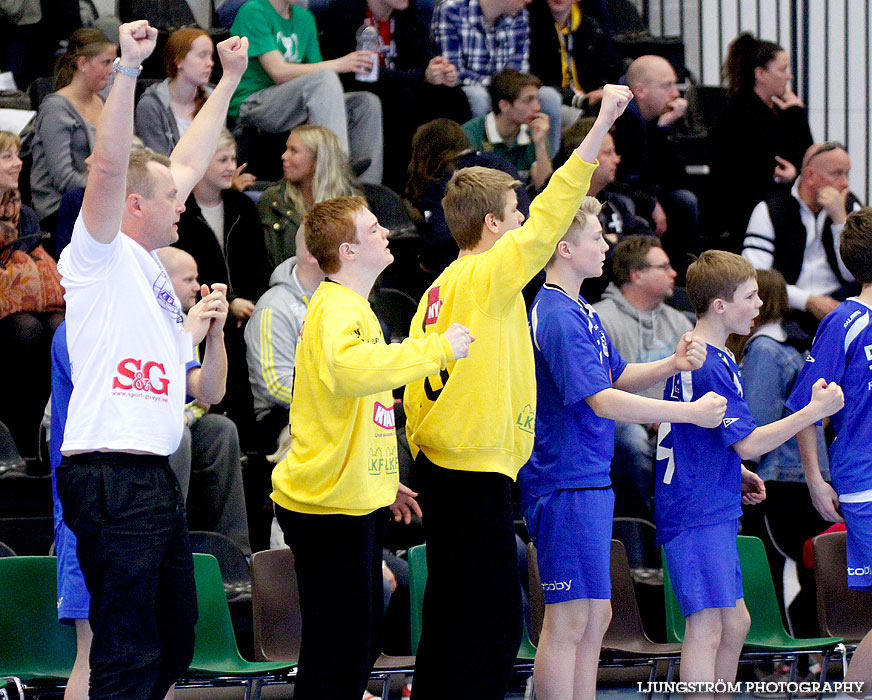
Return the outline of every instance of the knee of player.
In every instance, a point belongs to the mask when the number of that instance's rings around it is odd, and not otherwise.
[[[612,608],[609,600],[597,601],[590,601],[592,603],[588,621],[588,625],[591,631],[595,632],[601,637],[604,635],[608,628],[612,618]]]
[[[750,615],[744,605],[738,605],[734,608],[723,608],[724,614],[722,617],[722,639],[726,642],[742,645],[749,631],[751,623]]]
[[[692,614],[686,618],[686,628],[684,644],[700,648],[708,648],[714,650],[719,646],[722,638],[723,626],[719,608],[707,608]]]
[[[589,625],[592,621],[587,600],[571,600],[547,605],[543,625],[543,631],[547,630],[550,635],[563,641],[578,645],[585,635]]]

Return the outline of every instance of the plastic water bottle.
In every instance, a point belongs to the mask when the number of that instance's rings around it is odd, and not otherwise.
[[[380,45],[378,33],[375,27],[365,22],[356,33],[357,50],[371,52],[373,63],[371,70],[356,73],[356,80],[363,82],[377,82],[379,73],[379,53]]]

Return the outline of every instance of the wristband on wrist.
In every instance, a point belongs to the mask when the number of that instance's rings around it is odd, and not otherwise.
[[[121,65],[121,58],[116,58],[113,63],[113,71],[136,79],[142,73],[142,65],[136,68],[132,68]]]

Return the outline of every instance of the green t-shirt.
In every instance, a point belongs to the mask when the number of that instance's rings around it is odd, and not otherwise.
[[[536,159],[535,146],[530,139],[528,125],[522,125],[516,144],[509,146],[503,141],[496,130],[493,111],[485,116],[474,118],[462,125],[472,148],[477,151],[491,152],[501,157],[516,167],[522,179],[527,180],[529,172]]]
[[[256,57],[278,49],[285,62],[305,64],[322,62],[322,58],[317,38],[316,22],[313,15],[307,9],[291,4],[290,8],[291,16],[286,20],[278,14],[268,0],[249,0],[241,6],[231,29],[231,35],[246,36],[249,41],[249,64],[230,102],[229,113],[232,118],[237,117],[241,103],[251,95],[275,84]]]

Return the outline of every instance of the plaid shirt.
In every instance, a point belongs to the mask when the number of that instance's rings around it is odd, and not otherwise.
[[[486,27],[479,0],[442,0],[436,4],[431,28],[432,38],[439,53],[457,67],[460,84],[488,86],[493,74],[507,68],[513,68],[525,73],[529,71],[529,23],[527,9],[522,9],[515,17],[504,15],[499,17],[492,27]]]

